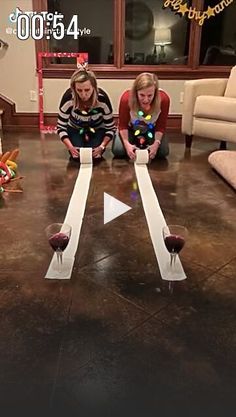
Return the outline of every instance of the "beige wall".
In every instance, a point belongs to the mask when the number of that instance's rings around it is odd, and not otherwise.
[[[16,103],[16,111],[31,112],[37,111],[37,103],[30,102],[29,97],[29,90],[36,89],[37,81],[35,74],[36,63],[35,62],[35,52],[34,41],[30,38],[25,41],[18,40],[16,36],[6,34],[6,27],[15,28],[15,23],[10,23],[8,17],[14,10],[18,6],[21,10],[28,11],[32,10],[32,0],[22,0],[18,1],[12,0],[0,0],[0,38],[7,42],[9,46],[7,50],[0,49],[0,93],[7,97]]]
[[[45,112],[56,112],[57,110],[58,103],[64,91],[69,85],[69,80],[61,80],[53,79],[55,80],[44,79],[45,105]],[[131,86],[133,80],[105,80],[101,79],[103,80],[99,80],[99,86],[105,90],[109,95],[113,105],[115,115],[118,110],[118,106],[119,98],[124,90]],[[170,113],[175,113],[179,114],[182,113],[182,106],[180,103],[180,92],[183,91],[183,87],[184,81],[168,80],[161,80],[160,83],[161,88],[168,92],[171,98],[171,106]]]
[[[7,50],[0,50],[0,93],[16,103],[16,110],[19,112],[38,112],[38,102],[30,102],[30,90],[37,90],[37,78],[35,70],[36,66],[34,41],[30,38],[25,41],[18,40],[15,35],[6,34],[6,28],[9,27],[15,28],[15,24],[10,23],[8,19],[9,14],[18,6],[21,10],[28,11],[32,10],[32,0],[1,0],[0,30],[0,38],[7,42],[9,46]],[[57,112],[58,104],[60,98],[64,91],[69,85],[69,80],[48,79],[44,81],[45,112]],[[182,106],[180,103],[180,94],[183,89],[184,80],[160,80],[160,86],[168,92],[171,98],[171,108],[170,113],[176,113],[178,114],[182,112]],[[99,80],[99,85],[106,90],[110,97],[114,107],[114,113],[117,113],[118,100],[121,94],[125,89],[130,87],[132,80],[119,80],[114,79],[110,80]]]

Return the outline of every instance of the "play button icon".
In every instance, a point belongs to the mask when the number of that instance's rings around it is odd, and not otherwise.
[[[114,219],[130,210],[132,207],[129,206],[123,203],[110,195],[106,193],[104,193],[104,224],[108,223]]]

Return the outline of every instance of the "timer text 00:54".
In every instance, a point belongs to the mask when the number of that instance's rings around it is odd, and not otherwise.
[[[91,34],[91,30],[87,28],[80,29],[78,25],[78,15],[73,15],[71,19],[67,28],[66,29],[63,20],[64,16],[62,14],[58,15],[53,15],[53,19],[51,21],[47,20],[45,22],[44,16],[40,13],[30,16],[24,13],[22,13],[17,16],[16,23],[16,34],[19,40],[26,40],[30,37],[35,40],[41,40],[45,35],[46,39],[54,38],[55,40],[59,40],[63,39],[66,35],[73,36],[74,39],[78,39],[78,37]]]

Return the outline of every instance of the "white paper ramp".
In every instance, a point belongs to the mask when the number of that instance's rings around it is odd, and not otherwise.
[[[122,202],[117,199],[106,193],[104,193],[104,224],[105,224],[111,221],[121,215],[125,213],[131,209],[131,207]]]
[[[80,148],[80,163],[81,163],[79,172],[69,204],[68,209],[63,223],[68,223],[72,228],[72,234],[68,245],[63,254],[63,265],[62,272],[57,272],[57,261],[56,254],[54,254],[45,277],[48,279],[70,279],[73,267],[75,256],[77,250],[82,223],[87,199],[92,172],[93,165],[92,164],[92,148]]]
[[[146,165],[149,159],[147,150],[137,150],[136,153],[135,170],[140,192],[152,242],[157,259],[161,276],[163,280],[174,281],[178,281],[187,279],[180,260],[177,255],[175,265],[170,268],[170,255],[165,246],[162,234],[162,229],[166,224],[166,222],[162,212],[155,192]]]

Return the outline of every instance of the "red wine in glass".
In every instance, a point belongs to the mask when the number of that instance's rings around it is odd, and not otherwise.
[[[184,226],[178,225],[167,225],[163,227],[163,237],[165,245],[167,249],[170,254],[170,265],[172,266],[175,262],[176,256],[182,249],[184,247],[188,232],[186,228]]]
[[[60,232],[53,235],[49,238],[49,242],[54,251],[61,251],[63,252],[66,248],[69,242],[69,237],[64,233]]]
[[[53,250],[56,252],[57,255],[58,269],[60,273],[62,269],[63,257],[63,253],[67,246],[69,242],[71,235],[72,230],[71,226],[65,223],[53,223],[46,228],[46,235],[48,239],[48,241]]]
[[[165,245],[169,253],[174,253],[178,254],[181,250],[183,247],[185,243],[185,239],[181,236],[177,235],[169,235],[164,238]]]

